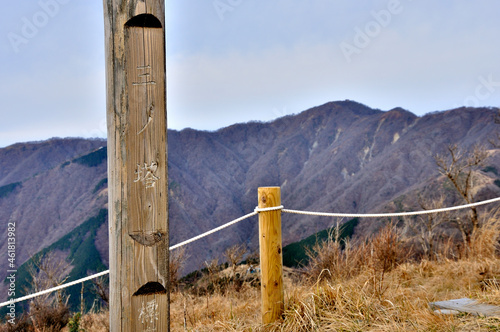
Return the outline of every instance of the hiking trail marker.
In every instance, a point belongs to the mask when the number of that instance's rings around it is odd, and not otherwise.
[[[168,269],[169,255],[166,104],[165,10],[164,0],[104,0],[104,11],[106,47],[108,153],[110,272],[110,331],[139,331],[158,332],[169,331],[169,273]]]

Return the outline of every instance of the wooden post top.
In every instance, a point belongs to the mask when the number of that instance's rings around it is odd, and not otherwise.
[[[104,8],[105,12],[114,14],[112,18],[113,26],[124,26],[130,20],[140,15],[146,14],[151,15],[157,18],[163,28],[165,27],[165,4],[164,0],[104,0]]]

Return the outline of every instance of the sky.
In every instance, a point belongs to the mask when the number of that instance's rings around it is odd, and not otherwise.
[[[500,19],[500,2],[496,0],[357,0],[166,0],[167,56],[167,115],[169,128],[179,130],[187,127],[211,131],[237,123],[253,121],[269,121],[288,114],[295,114],[330,101],[350,99],[381,110],[402,107],[418,115],[465,106],[500,106]],[[6,2],[3,6],[4,15],[0,23],[0,148],[18,142],[44,140],[53,137],[106,137],[106,112],[103,1],[75,0],[24,0]]]

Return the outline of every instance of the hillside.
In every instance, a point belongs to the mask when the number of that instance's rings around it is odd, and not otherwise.
[[[438,176],[433,156],[450,144],[469,147],[477,143],[487,143],[499,129],[492,119],[498,110],[487,108],[462,108],[418,117],[400,108],[384,112],[351,101],[329,102],[293,116],[287,116],[268,123],[237,124],[211,133],[189,129],[168,132],[169,156],[169,216],[172,245],[252,211],[256,204],[258,186],[282,186],[282,203],[288,208],[321,211],[366,212],[395,207],[390,203],[436,180]],[[0,150],[0,220],[16,222],[17,254],[15,263],[20,265],[31,255],[54,243],[89,218],[95,216],[107,204],[105,140],[52,139],[44,142],[16,144]],[[187,247],[189,258],[186,271],[200,268],[203,262],[221,253],[233,243],[246,243],[252,250],[258,246],[256,217]],[[332,219],[286,215],[283,219],[283,236],[285,245],[332,226]],[[484,172],[483,197],[499,196],[498,172]],[[107,263],[106,233],[102,230],[96,245],[103,262]],[[491,168],[498,164],[498,152],[494,150]],[[0,231],[5,232],[6,222],[1,224]]]
[[[108,217],[107,210],[103,209],[96,216],[88,219],[57,241],[42,250],[33,256],[33,260],[29,260],[17,268],[17,280],[16,285],[18,297],[27,295],[32,281],[32,275],[29,273],[33,266],[33,261],[40,262],[41,257],[50,257],[50,259],[56,259],[60,257],[67,257],[67,263],[60,265],[58,271],[63,272],[70,272],[66,281],[67,283],[107,269],[106,265],[108,262],[106,257],[101,254],[102,248],[98,249],[99,245],[103,241],[102,237],[103,231],[107,231],[107,221]],[[81,285],[76,285],[65,289],[66,294],[69,295],[68,304],[72,311],[78,311],[80,308]],[[95,302],[100,300],[98,296],[95,292],[92,282],[87,281],[84,286],[87,290],[84,295],[84,301],[88,311]],[[18,312],[26,309],[29,302],[23,302],[18,305]],[[2,318],[7,311],[5,307],[0,310]],[[62,279],[67,274],[56,276]],[[64,269],[68,265],[68,270]],[[55,264],[52,266],[59,266]]]

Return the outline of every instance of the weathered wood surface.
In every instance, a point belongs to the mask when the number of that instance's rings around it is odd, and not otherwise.
[[[284,309],[283,263],[282,254],[281,210],[260,212],[259,215],[259,237],[261,278],[262,309],[262,324],[268,324],[277,320],[282,316]],[[281,205],[281,196],[280,187],[263,187],[258,189],[258,208],[264,208],[273,207]]]
[[[169,331],[168,252],[169,243],[168,220],[166,102],[165,25],[164,0],[104,0],[104,11],[106,44],[108,151],[110,258],[110,331]]]
[[[467,298],[462,298],[460,299],[451,300],[445,301],[433,302],[428,305],[434,310],[438,310],[442,309],[446,310],[450,310],[468,313],[475,315],[484,316],[500,316],[500,307],[492,305],[479,303],[477,301]]]

